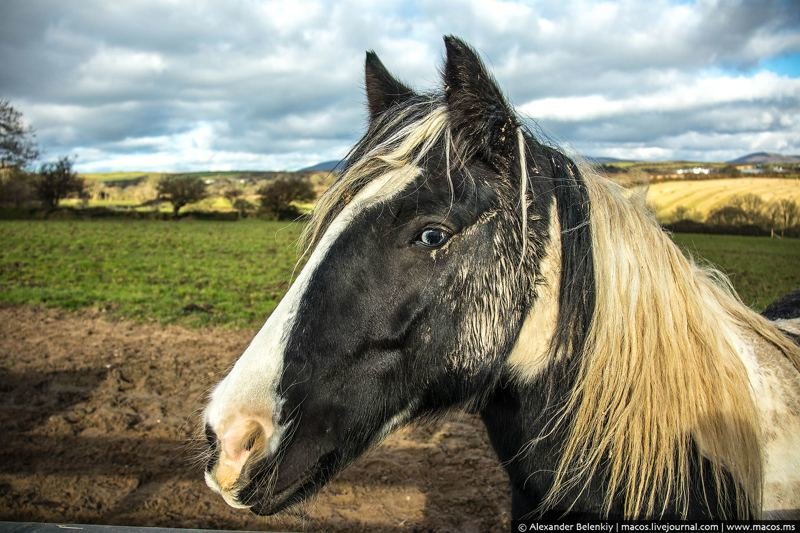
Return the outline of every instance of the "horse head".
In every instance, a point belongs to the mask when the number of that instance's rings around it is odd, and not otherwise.
[[[213,455],[206,472],[207,483],[233,505],[260,513],[273,513],[306,496],[394,429],[419,417],[433,416],[450,408],[475,405],[493,388],[515,345],[532,300],[549,236],[552,189],[546,180],[529,180],[519,159],[529,148],[517,117],[474,51],[456,38],[448,37],[442,92],[420,95],[391,76],[374,53],[367,53],[365,70],[370,122],[367,131],[346,160],[341,176],[320,200],[307,232],[309,257],[290,289],[225,379],[214,390],[204,416]]]

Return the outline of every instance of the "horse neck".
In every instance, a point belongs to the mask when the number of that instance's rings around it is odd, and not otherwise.
[[[642,276],[634,281],[649,295],[659,288],[676,287],[667,295],[680,294],[698,286],[716,300],[725,296],[687,261],[661,231],[612,189],[591,181],[587,190],[578,179],[573,184],[556,191],[548,253],[539,273],[540,285],[531,312],[522,327],[518,341],[509,356],[507,374],[490,394],[482,412],[491,440],[511,479],[515,501],[515,515],[535,511],[552,486],[572,424],[572,417],[579,406],[584,419],[592,403],[582,406],[568,400],[578,384],[586,391],[587,381],[578,382],[579,367],[586,356],[584,342],[591,328],[591,319],[596,310],[595,303],[613,319],[633,307],[644,309],[653,302],[638,300],[625,301],[613,308],[607,302],[621,294],[640,298],[641,294],[629,291],[627,287],[609,284],[608,279],[629,280],[631,275]],[[591,478],[563,491],[553,512],[560,513],[569,510],[583,514],[600,514],[605,511],[607,480],[602,467]],[[685,479],[695,486],[714,486],[714,480],[705,476],[714,469],[690,463],[696,455],[693,441],[685,450],[688,469]],[[578,217],[573,206],[584,205],[589,198],[601,206],[593,214],[596,222],[626,224],[623,228],[604,227],[598,237],[589,233],[588,212]],[[632,260],[668,265],[662,258],[671,259],[673,268],[686,277],[672,280],[668,270],[656,272],[657,278],[651,280]],[[705,497],[690,496],[687,509],[678,502],[666,506],[665,515],[678,515],[685,510],[698,517],[708,512],[702,501]],[[638,312],[633,316],[651,322],[630,324],[629,331],[658,331],[660,311]],[[617,345],[602,345],[606,358],[629,357],[631,351],[627,345]],[[626,387],[641,376],[621,376],[617,384],[593,380],[592,387]],[[594,328],[593,346],[597,346],[597,331],[614,341],[621,332],[607,324],[605,329]],[[620,264],[603,264],[599,271],[592,267],[592,256],[599,252],[604,262],[627,261]],[[623,515],[623,502],[613,500],[608,511],[610,515]],[[686,313],[695,317],[701,315],[698,295],[693,295],[695,307]],[[648,346],[651,361],[658,361],[659,346]],[[598,465],[605,465],[609,456],[600,451]],[[662,297],[660,303],[675,306],[675,299]],[[538,338],[553,339],[553,343],[532,342]],[[716,500],[714,495],[706,494],[710,503]],[[557,411],[565,406],[571,407],[568,412]],[[597,284],[596,275],[604,278]],[[682,404],[676,401],[667,408]]]
[[[557,375],[557,379],[541,379],[537,381],[522,381],[512,374],[505,375],[487,397],[480,413],[493,447],[509,476],[512,500],[512,519],[517,520],[538,517],[545,519],[557,519],[565,517],[579,519],[624,518],[624,506],[619,497],[607,513],[603,505],[608,481],[601,471],[584,486],[575,487],[565,493],[558,506],[543,508],[542,504],[554,481],[554,472],[559,462],[571,417],[559,418],[560,426],[551,424],[558,415],[556,410],[566,399],[575,381],[574,371],[567,362],[551,365],[548,372]],[[720,516],[721,509],[733,506],[733,491],[721,496],[717,493],[708,460],[702,458],[700,463],[692,461],[690,476],[693,480],[688,515],[697,518],[710,519]],[[679,519],[683,510],[677,502],[670,502],[664,509],[662,518]]]
[[[513,504],[512,513],[514,519],[520,519],[530,513],[535,512],[553,483],[553,472],[559,460],[565,437],[563,431],[549,431],[548,423],[551,418],[548,414],[553,405],[561,404],[568,394],[569,385],[565,380],[558,384],[554,381],[540,382],[521,381],[512,376],[505,376],[487,397],[480,414],[498,458],[505,467],[511,483]],[[587,511],[593,508],[592,502],[584,501],[574,510]]]

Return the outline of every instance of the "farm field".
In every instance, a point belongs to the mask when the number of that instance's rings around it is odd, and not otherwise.
[[[92,221],[17,221],[0,223],[0,238],[4,244],[0,257],[0,301],[10,304],[39,304],[70,309],[87,308],[114,312],[117,316],[165,323],[176,322],[191,326],[222,325],[232,327],[258,326],[275,307],[288,286],[297,254],[296,245],[303,227],[298,223],[251,221],[224,222],[96,220]]]
[[[65,221],[40,221],[5,221],[0,224],[0,239],[3,243],[0,259],[0,302],[8,304],[33,304],[70,309],[88,308],[142,321],[153,321],[191,326],[257,327],[275,307],[288,286],[297,256],[297,243],[303,227],[301,223],[273,222],[246,220],[234,222],[206,221],[133,221],[123,220]],[[800,239],[771,240],[767,238],[676,234],[675,241],[696,256],[709,261],[730,275],[743,300],[758,311],[777,297],[800,286]]]
[[[397,432],[328,485],[312,503],[271,518],[231,509],[205,487],[194,443],[199,442],[198,413],[208,392],[238,357],[286,289],[293,270],[301,223],[249,222],[93,220],[89,221],[0,221],[0,351],[0,424],[4,429],[4,445],[0,451],[0,520],[56,521],[157,526],[279,530],[372,531],[389,530],[482,531],[508,529],[510,502],[505,474],[497,462],[478,417],[457,413],[436,424],[413,426]],[[757,309],[800,284],[800,240],[676,234],[678,244],[729,272],[744,301]]]
[[[251,210],[256,208],[260,203],[258,189],[263,185],[277,179],[308,180],[318,195],[330,185],[333,175],[327,172],[315,172],[251,171],[204,171],[183,173],[131,172],[80,173],[87,186],[88,198],[84,200],[75,197],[67,198],[61,201],[60,206],[78,209],[85,207],[94,208],[109,208],[116,211],[171,212],[171,205],[167,202],[157,202],[157,186],[161,178],[178,175],[191,177],[205,182],[207,196],[202,200],[188,204],[181,210],[183,214],[194,212],[233,212],[232,200],[226,198],[225,191],[234,190],[240,194],[239,198],[252,204]],[[308,212],[310,205],[295,202],[302,212]]]
[[[702,264],[709,263],[721,270],[728,276],[742,301],[753,309],[760,311],[775,299],[800,287],[800,239],[773,239],[762,237],[696,234],[673,234],[673,239],[687,252]]]
[[[767,203],[785,198],[800,202],[800,179],[764,178],[733,178],[731,179],[683,180],[655,183],[648,186],[646,200],[653,208],[658,218],[662,219],[670,217],[678,207],[684,207],[695,212],[705,218],[709,212],[728,203],[734,195],[753,194],[760,196]]]

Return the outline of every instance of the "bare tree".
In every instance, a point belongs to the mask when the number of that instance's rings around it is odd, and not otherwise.
[[[776,229],[782,231],[800,224],[800,206],[794,201],[787,199],[781,199],[769,205],[768,214],[772,229]]]
[[[695,210],[689,208],[683,205],[680,205],[675,208],[672,218],[673,221],[694,220],[700,220],[701,218],[700,214]]]
[[[37,196],[47,210],[53,210],[57,208],[60,201],[65,198],[74,195],[81,197],[85,196],[86,187],[83,179],[79,177],[73,169],[73,162],[67,155],[54,162],[46,163],[41,166],[35,182],[35,188]]]
[[[747,193],[747,194],[735,196],[729,203],[730,206],[739,208],[744,214],[744,223],[759,226],[766,226],[765,203],[761,197],[755,194]]]
[[[707,223],[712,225],[731,226],[740,226],[748,223],[748,215],[742,208],[735,205],[726,205],[710,212],[706,220]]]
[[[32,128],[25,124],[21,113],[12,106],[9,101],[0,98],[0,203],[17,207],[36,199],[33,180],[26,170],[31,163],[38,158],[39,153],[35,140],[35,134]]]
[[[177,218],[181,208],[188,204],[196,202],[201,200],[207,196],[207,191],[206,184],[202,180],[192,176],[182,175],[164,176],[159,182],[157,186],[158,199],[171,203],[173,207],[173,216]]]
[[[35,140],[35,134],[32,128],[25,124],[21,113],[17,110],[6,100],[0,100],[0,169],[14,168],[22,169],[38,158],[39,153]]]

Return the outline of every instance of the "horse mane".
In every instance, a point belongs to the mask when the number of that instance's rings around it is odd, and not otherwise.
[[[739,332],[750,331],[780,350],[800,371],[800,350],[771,323],[742,304],[724,274],[688,259],[644,208],[624,195],[622,188],[550,147],[538,143],[528,131],[520,127],[517,146],[522,195],[534,179],[553,178],[556,202],[570,200],[558,213],[562,239],[558,313],[550,358],[569,357],[575,384],[546,431],[557,427],[566,434],[562,456],[541,509],[557,506],[567,494],[585,489],[594,475],[603,474],[608,482],[603,504],[607,513],[621,496],[626,518],[660,515],[673,503],[686,515],[691,491],[690,468],[707,458],[715,493],[725,500],[731,484],[736,507],[727,511],[736,517],[760,516],[762,483],[761,429],[748,375],[738,350]],[[359,190],[381,173],[411,165],[416,167],[438,143],[443,140],[449,175],[452,160],[462,166],[476,150],[464,137],[452,135],[447,107],[440,95],[421,95],[376,117],[345,161],[342,174],[318,202],[303,235],[304,255],[314,247],[330,223]],[[528,202],[519,202],[524,221]],[[564,379],[563,372],[550,379]]]
[[[362,188],[380,174],[407,166],[417,166],[439,140],[445,137],[448,154],[452,143],[449,133],[447,109],[440,97],[433,95],[416,96],[409,104],[397,107],[393,113],[383,113],[372,122],[367,131],[345,158],[342,173],[319,200],[300,240],[304,256],[313,248],[336,216]]]
[[[717,270],[701,266],[685,256],[642,205],[630,200],[619,186],[585,167],[569,166],[569,172],[584,183],[589,196],[594,285],[594,308],[577,369],[575,382],[557,420],[570,423],[553,486],[542,507],[557,503],[569,489],[584,489],[594,474],[603,473],[608,483],[603,506],[608,513],[616,497],[621,495],[626,518],[661,515],[669,503],[676,503],[684,516],[688,509],[691,465],[701,463],[698,453],[709,462],[716,495],[727,496],[726,472],[732,477],[736,509],[726,510],[737,517],[760,516],[762,481],[761,428],[747,371],[737,349],[740,331],[752,332],[783,352],[800,370],[800,351],[776,327],[744,305],[735,294],[727,278]]]

